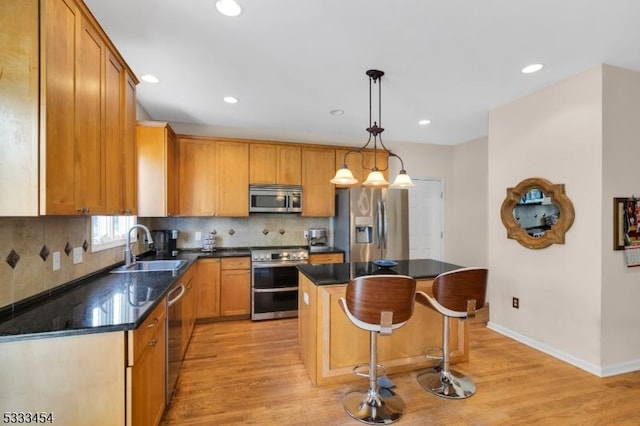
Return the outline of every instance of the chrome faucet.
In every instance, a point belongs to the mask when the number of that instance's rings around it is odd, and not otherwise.
[[[132,255],[131,250],[131,231],[136,228],[142,228],[146,233],[149,246],[153,245],[153,240],[149,229],[145,225],[139,224],[135,224],[128,230],[127,235],[127,240],[124,253],[125,263],[126,267],[132,265],[136,263],[136,259],[135,255]]]

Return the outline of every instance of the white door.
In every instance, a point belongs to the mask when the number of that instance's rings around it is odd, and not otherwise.
[[[416,186],[408,190],[409,196],[409,243],[411,259],[432,259],[441,261],[443,254],[443,196],[441,179],[412,178]]]

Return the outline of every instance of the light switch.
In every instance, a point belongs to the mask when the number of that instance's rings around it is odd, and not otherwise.
[[[60,270],[60,252],[58,251],[54,252],[53,253],[52,261],[53,265],[53,271],[57,271]]]
[[[195,241],[200,241],[202,240],[202,236],[201,232],[195,232]]]
[[[77,247],[73,248],[73,264],[77,264],[82,263],[83,259],[83,248],[81,247]]]

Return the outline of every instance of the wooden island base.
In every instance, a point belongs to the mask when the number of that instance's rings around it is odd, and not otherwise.
[[[353,367],[360,363],[369,363],[369,332],[359,329],[350,322],[338,304],[338,298],[344,296],[347,284],[329,285],[315,285],[305,274],[299,273],[299,310],[298,335],[301,357],[314,386],[353,380]],[[425,359],[424,350],[430,347],[438,348],[442,346],[442,315],[417,303],[411,318],[404,327],[396,330],[389,336],[381,336],[378,340],[378,361],[386,367],[388,374],[423,369],[433,366],[437,361]],[[468,360],[468,325],[466,321],[452,320],[450,346],[452,350],[451,363]],[[432,279],[418,279],[416,288],[431,295]]]

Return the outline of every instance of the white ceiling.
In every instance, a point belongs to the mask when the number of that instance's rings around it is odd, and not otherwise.
[[[382,82],[382,110],[383,140],[453,145],[487,135],[487,111],[602,63],[640,71],[640,0],[239,0],[244,13],[234,19],[217,14],[214,0],[84,0],[137,75],[154,74],[162,80],[156,86],[142,82],[138,87],[138,101],[155,120],[205,125],[233,133],[233,129],[252,129],[267,139],[300,140],[323,142],[349,141],[356,146],[364,143],[368,135],[368,69],[375,68],[385,72]],[[538,61],[546,67],[536,74],[520,74],[521,67]],[[222,97],[232,95],[240,100],[235,106],[223,102]],[[433,121],[429,126],[419,126],[416,121],[425,118]],[[346,111],[341,117],[328,114],[334,108]]]

